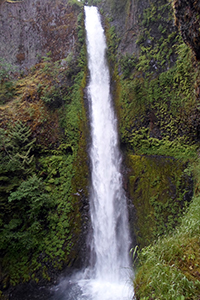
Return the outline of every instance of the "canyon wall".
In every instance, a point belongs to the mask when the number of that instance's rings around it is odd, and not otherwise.
[[[2,1],[0,4],[0,57],[5,59],[9,63],[14,64],[18,70],[23,70],[28,69],[32,66],[41,61],[41,58],[47,54],[55,60],[65,58],[69,53],[74,51],[77,38],[75,29],[77,20],[77,15],[79,11],[78,7],[74,6],[68,5],[68,1],[47,1],[32,0],[30,1]]]

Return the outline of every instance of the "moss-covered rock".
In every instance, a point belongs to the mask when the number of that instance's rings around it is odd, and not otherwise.
[[[199,87],[199,66],[195,62],[192,53],[183,42],[174,23],[172,7],[167,0],[160,1],[129,1],[120,6],[120,12],[121,16],[118,23],[118,9],[114,7],[114,1],[106,2],[102,1],[101,8],[109,6],[103,14],[106,18],[106,28],[108,47],[108,58],[111,66],[112,88],[116,111],[118,116],[120,140],[122,148],[127,157],[125,161],[128,168],[128,194],[133,200],[136,210],[136,230],[137,242],[142,246],[147,245],[160,235],[172,230],[178,224],[178,220],[184,210],[184,206],[191,197],[193,188],[191,178],[184,173],[185,163],[196,158],[199,140],[199,111],[198,107]],[[125,36],[133,32],[132,43],[137,42],[135,48],[130,49],[125,40]],[[126,27],[126,24],[133,24],[129,31]],[[108,11],[113,11],[112,18],[110,18]],[[132,14],[133,6],[138,14]],[[121,23],[122,18],[128,22]],[[153,188],[150,182],[156,183]],[[195,85],[197,92],[193,93]],[[184,198],[184,194],[188,196],[188,199]]]
[[[192,196],[192,181],[190,177],[184,174],[185,165],[182,162],[169,157],[157,156],[150,156],[128,155],[127,160],[127,165],[129,166],[128,181],[127,189],[132,200],[136,211],[136,220],[132,219],[131,227],[134,228],[138,246],[143,247],[149,245],[153,240],[166,233],[172,231],[175,226],[180,223],[180,216],[182,215],[190,201]]]
[[[199,263],[200,259],[199,250],[199,238],[200,234],[199,213],[200,200],[198,191],[194,197],[187,212],[182,218],[181,223],[172,234],[168,235],[160,239],[151,246],[143,248],[139,255],[138,266],[135,280],[134,281],[135,293],[136,299],[145,299],[149,297],[152,299],[169,299],[192,299],[196,300],[199,299],[200,290]],[[197,171],[199,167],[199,162],[197,161],[194,167]],[[197,183],[200,181],[197,178]]]

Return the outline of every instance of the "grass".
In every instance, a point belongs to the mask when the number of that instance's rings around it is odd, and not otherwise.
[[[154,244],[142,249],[138,255],[139,264],[137,268],[136,276],[134,282],[136,299],[147,300],[147,299],[180,300],[195,300],[199,299],[200,293],[200,254],[199,250],[200,246],[200,194],[198,190],[187,211],[182,218],[182,223],[172,234],[160,239]],[[195,167],[196,171],[200,168],[200,164],[198,160]]]

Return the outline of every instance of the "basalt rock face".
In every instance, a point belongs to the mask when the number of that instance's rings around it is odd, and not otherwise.
[[[77,18],[78,11],[75,6],[68,5],[68,1],[53,1],[53,2],[46,0],[42,1],[38,0],[8,2],[6,1],[0,2],[0,57],[5,59],[5,61],[17,66],[19,70],[24,70],[39,62],[42,56],[44,56],[51,51],[51,57],[55,60],[61,59],[67,56],[73,49],[75,45],[77,37],[76,36],[75,25]]]
[[[119,0],[109,1],[103,0],[99,6],[103,13],[106,17],[110,18],[110,22],[111,26],[115,26],[116,32],[119,38],[118,45],[118,53],[124,54],[128,53],[130,54],[134,53],[138,53],[138,48],[135,42],[137,38],[137,35],[139,31],[138,24],[138,17],[140,14],[142,9],[147,5],[146,1],[143,1],[142,5],[133,0],[129,1],[125,0]]]
[[[199,20],[200,12],[200,2],[196,0],[175,0],[174,3],[174,10],[176,19],[176,23],[178,26],[180,30],[183,39],[186,44],[189,45],[194,52],[197,60],[199,61],[200,59],[200,18]]]
[[[134,54],[138,57],[141,52],[138,41],[142,35],[145,35],[146,28],[151,28],[151,34],[155,40],[159,40],[162,36],[162,34],[158,28],[161,23],[164,28],[165,26],[167,32],[177,31],[173,18],[168,18],[168,14],[171,9],[171,5],[166,0],[162,0],[158,1],[154,0],[150,2],[145,0],[137,1],[139,0],[102,0],[98,7],[102,10],[103,14],[109,20],[110,26],[115,26],[116,33],[118,38],[117,51],[119,55],[123,55],[127,54],[130,55]],[[145,40],[146,46],[152,46],[153,44],[146,35]],[[154,14],[154,24],[150,21]],[[157,9],[156,13],[154,9],[156,5]],[[163,9],[164,5],[166,7]],[[150,10],[152,12],[149,14]]]

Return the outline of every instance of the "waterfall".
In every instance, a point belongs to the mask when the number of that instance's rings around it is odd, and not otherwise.
[[[79,300],[131,300],[133,297],[133,291],[131,280],[131,269],[129,259],[129,251],[130,243],[127,212],[126,198],[122,186],[122,177],[120,172],[121,162],[121,157],[118,145],[117,121],[112,104],[110,92],[110,80],[109,69],[106,60],[106,41],[99,14],[97,8],[89,6],[85,8],[85,23],[87,42],[88,64],[90,75],[90,80],[88,86],[87,91],[91,129],[91,145],[90,149],[91,173],[90,210],[91,217],[92,235],[90,243],[92,259],[92,263],[87,269],[70,279],[70,286],[65,280],[62,286],[68,285],[56,299]]]
[[[106,61],[105,53],[106,49],[106,43],[103,29],[101,25],[100,18],[96,7],[85,7],[85,23],[87,38],[88,63],[90,74],[90,80],[88,88],[89,108],[90,112],[92,144],[90,154],[92,165],[91,176],[92,174],[91,202],[90,209],[93,231],[93,239],[92,244],[96,259],[94,268],[96,277],[108,280],[120,280],[123,269],[129,266],[128,250],[129,248],[129,240],[126,203],[126,199],[122,187],[122,180],[120,172],[121,159],[118,147],[117,122],[111,102],[110,91],[110,83],[109,70]]]

